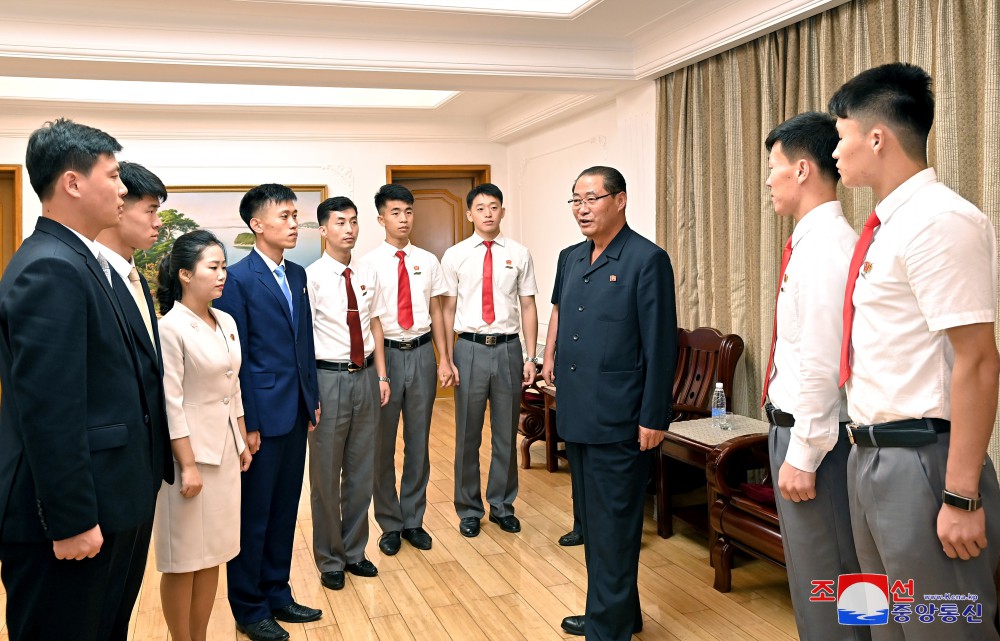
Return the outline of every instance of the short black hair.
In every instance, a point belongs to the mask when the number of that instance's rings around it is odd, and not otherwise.
[[[32,188],[42,201],[52,197],[56,180],[67,171],[75,171],[89,175],[100,156],[105,155],[113,156],[123,148],[118,141],[110,135],[98,129],[77,123],[65,118],[47,122],[30,135],[27,146],[26,157],[26,166]]]
[[[342,212],[352,208],[356,212],[359,210],[352,200],[345,196],[336,196],[325,200],[317,207],[317,217],[318,223],[322,226],[326,224],[332,212]]]
[[[414,198],[409,189],[404,186],[396,184],[386,184],[381,187],[375,195],[374,200],[376,209],[379,214],[383,214],[386,202],[392,200],[401,201],[412,206],[414,203]]]
[[[835,119],[831,115],[819,112],[805,112],[792,117],[777,126],[768,134],[764,144],[769,153],[776,143],[781,143],[782,152],[790,160],[805,157],[816,164],[822,175],[836,183],[839,178],[839,172],[836,166],[836,161],[832,155],[839,142]]]
[[[619,193],[623,193],[627,192],[625,179],[621,172],[614,168],[606,166],[594,166],[582,171],[577,177],[573,184],[572,189],[575,189],[576,183],[584,176],[602,176],[604,187],[610,194]]]
[[[174,303],[182,298],[183,290],[179,274],[181,269],[193,271],[205,250],[212,245],[219,246],[226,255],[224,244],[211,232],[203,229],[198,229],[184,234],[175,239],[172,243],[170,251],[162,258],[159,265],[157,283],[157,299],[160,315],[165,314],[173,307]]]
[[[250,221],[267,204],[274,203],[295,202],[297,197],[293,190],[281,184],[267,183],[250,189],[242,198],[239,209],[241,219],[250,227]]]
[[[167,198],[168,194],[165,186],[157,176],[140,164],[132,162],[123,161],[119,163],[120,178],[128,191],[126,200],[135,201],[150,196],[157,198],[161,205]]]
[[[501,190],[495,185],[491,183],[483,183],[473,188],[468,194],[466,200],[468,210],[471,210],[473,202],[477,196],[482,195],[492,197],[498,200],[501,205],[503,204],[503,195]]]
[[[889,125],[897,135],[905,152],[912,158],[926,161],[927,139],[934,120],[934,98],[931,78],[927,72],[917,65],[896,62],[868,69],[847,82],[831,97],[828,107],[831,114],[839,118],[849,118],[866,121],[879,120]]]

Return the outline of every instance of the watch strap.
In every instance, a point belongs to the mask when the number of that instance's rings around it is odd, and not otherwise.
[[[982,502],[981,498],[971,498],[953,493],[947,490],[942,490],[942,499],[943,503],[961,510],[970,512],[978,510],[982,507]]]

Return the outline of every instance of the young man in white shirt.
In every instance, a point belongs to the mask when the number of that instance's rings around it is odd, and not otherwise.
[[[833,117],[812,111],[795,116],[776,127],[766,138],[769,174],[766,183],[776,215],[794,219],[796,228],[785,244],[779,278],[774,329],[762,400],[770,421],[769,456],[791,593],[799,636],[809,640],[850,641],[871,639],[868,626],[838,626],[836,602],[810,602],[812,580],[859,572],[852,536],[846,474],[850,443],[846,434],[847,404],[838,383],[842,325],[841,311],[848,267],[858,237],[845,218],[836,193],[839,176],[831,154],[839,141]]]
[[[321,203],[317,211],[320,234],[327,241],[324,255],[306,268],[308,293],[312,308],[318,385],[322,415],[316,429],[309,434],[309,459],[314,555],[323,585],[332,591],[344,588],[345,570],[359,577],[376,577],[378,569],[364,556],[369,530],[367,513],[372,498],[375,438],[379,410],[389,399],[389,379],[386,374],[382,328],[378,317],[386,311],[375,269],[351,259],[358,236],[357,206],[347,197],[333,197]]]
[[[380,551],[391,556],[398,552],[403,538],[417,549],[429,550],[433,539],[422,526],[426,505],[426,490],[429,479],[429,433],[438,379],[445,385],[450,385],[452,377],[442,313],[441,295],[447,292],[439,261],[435,255],[410,243],[410,234],[414,225],[413,195],[405,186],[388,184],[381,187],[374,198],[379,224],[385,228],[385,242],[364,256],[361,261],[376,271],[386,307],[379,320],[384,334],[386,368],[390,379],[390,400],[380,413],[375,442],[374,504],[376,521],[383,532],[379,540]],[[400,489],[397,494],[395,466],[396,440],[401,412],[403,420],[404,459]],[[435,363],[434,345],[442,356],[440,367]]]
[[[534,296],[537,291],[531,256],[524,246],[502,236],[499,225],[505,214],[502,191],[493,184],[485,183],[472,189],[467,197],[467,217],[474,224],[475,234],[445,251],[442,266],[448,291],[445,298],[445,324],[459,335],[449,354],[455,375],[456,439],[455,468],[455,507],[460,520],[459,530],[466,537],[478,536],[480,521],[485,512],[481,492],[479,454],[487,400],[490,405],[492,455],[485,497],[490,506],[489,519],[506,532],[520,532],[520,525],[513,508],[518,486],[515,446],[521,387],[533,380],[537,370],[537,314]],[[518,333],[523,327],[525,359]]]
[[[979,209],[939,182],[927,162],[926,146],[935,111],[930,77],[918,66],[896,62],[865,71],[843,85],[830,100],[829,109],[836,118],[840,141],[834,154],[845,187],[871,187],[878,202],[861,235],[852,259],[845,296],[841,383],[846,381],[854,449],[849,460],[848,479],[854,537],[862,572],[886,574],[895,603],[888,625],[872,626],[873,639],[1000,639],[994,624],[998,601],[994,581],[1000,547],[1000,493],[994,468],[986,453],[996,415],[1000,364],[994,334],[997,276],[997,254],[994,227]],[[959,611],[957,623],[932,614],[947,604]],[[911,615],[897,616],[898,596],[915,599],[904,607]],[[923,594],[968,597],[924,602]],[[919,608],[932,611],[931,621],[915,616]]]

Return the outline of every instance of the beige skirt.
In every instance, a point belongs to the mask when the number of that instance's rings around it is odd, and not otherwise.
[[[154,522],[154,534],[157,571],[175,573],[191,572],[217,566],[234,558],[240,551],[240,523],[241,477],[239,458],[233,432],[229,428],[221,466],[197,464],[203,483],[202,491],[194,498],[184,498],[180,493],[181,473],[179,464],[174,460],[175,485],[163,484],[158,494]]]

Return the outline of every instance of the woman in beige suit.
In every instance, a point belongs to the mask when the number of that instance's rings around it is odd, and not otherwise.
[[[218,583],[219,565],[235,557],[240,549],[240,473],[249,467],[252,457],[247,447],[239,379],[241,352],[235,322],[227,313],[211,308],[211,302],[220,296],[226,280],[226,257],[220,241],[209,231],[197,230],[176,238],[170,255],[161,262],[157,296],[163,316],[159,323],[168,423],[178,484],[163,485],[158,495],[154,527],[157,570],[163,572],[160,589],[163,611],[172,640],[204,641]]]

